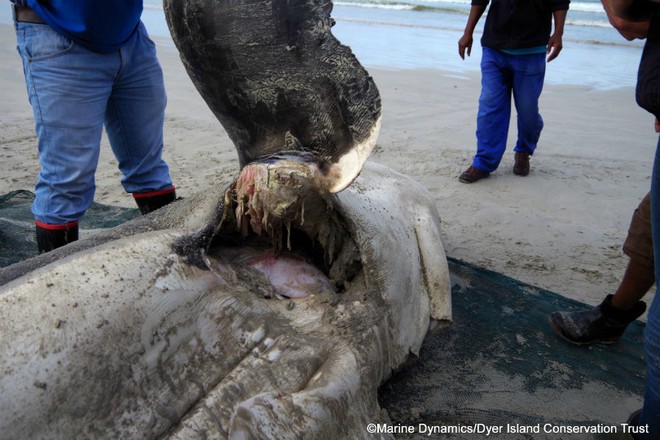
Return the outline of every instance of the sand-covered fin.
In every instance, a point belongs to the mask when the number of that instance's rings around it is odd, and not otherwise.
[[[415,212],[410,212],[414,227],[416,240],[420,255],[420,260],[424,283],[430,300],[431,310],[431,318],[444,324],[451,322],[452,316],[451,296],[446,294],[450,289],[449,269],[446,256],[440,234],[440,218],[435,205],[421,206]],[[420,186],[417,191],[427,191]]]
[[[382,293],[384,302],[392,305],[394,326],[408,330],[397,335],[396,341],[398,353],[403,359],[410,353],[418,354],[421,344],[420,335],[426,335],[431,318],[446,321],[451,321],[451,308],[449,279],[446,259],[441,241],[439,217],[427,190],[417,183],[380,165],[368,161],[362,175],[348,189],[336,194],[343,217],[349,220],[352,236],[359,249],[363,265],[371,275],[368,279],[371,287]],[[407,295],[402,296],[395,293],[404,290],[403,286],[412,284],[417,287]],[[349,196],[355,193],[360,194],[359,202]],[[370,179],[362,178],[366,172]],[[378,185],[371,184],[378,180]]]

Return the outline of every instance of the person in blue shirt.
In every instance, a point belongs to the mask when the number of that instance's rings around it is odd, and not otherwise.
[[[121,184],[128,193],[132,193],[141,212],[145,214],[173,201],[176,197],[167,164],[162,160],[164,111],[166,102],[163,74],[156,55],[156,49],[140,19],[143,8],[142,0],[12,0],[18,51],[22,60],[28,95],[35,119],[40,165],[32,210],[35,220],[37,241],[40,252],[47,252],[78,239],[78,223],[94,200],[96,172],[103,126],[122,174]]]
[[[471,54],[473,35],[476,25],[490,3],[482,37],[482,58],[481,62],[482,84],[477,120],[477,152],[470,167],[458,177],[461,183],[473,183],[488,176],[497,169],[505,151],[511,113],[511,95],[514,100],[517,112],[518,137],[515,149],[513,173],[522,177],[529,174],[529,160],[536,148],[543,126],[543,121],[539,112],[538,103],[544,81],[546,62],[555,59],[563,48],[562,39],[565,21],[570,0],[472,0],[472,4],[464,33],[458,43],[459,54],[463,59]],[[554,19],[554,33],[550,32]]]

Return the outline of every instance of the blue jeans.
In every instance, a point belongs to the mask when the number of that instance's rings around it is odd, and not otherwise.
[[[518,138],[514,151],[534,154],[543,126],[543,121],[539,112],[538,102],[543,87],[546,63],[544,54],[522,55],[509,55],[484,46],[481,63],[482,79],[482,86],[477,119],[477,152],[472,165],[483,171],[492,172],[498,167],[506,148],[511,111],[511,94],[513,96],[517,112]]]
[[[649,434],[637,434],[636,439],[660,439],[660,292],[655,296],[647,315],[647,323],[644,334],[647,367],[646,376],[646,388],[642,413],[638,422],[640,426],[649,425]],[[660,240],[655,239],[660,236],[660,141],[656,148],[655,159],[653,169],[651,189],[651,212],[652,230],[655,264],[656,286],[660,285]]]
[[[19,53],[22,59],[28,94],[35,120],[41,169],[38,178],[32,211],[37,221],[55,226],[79,220],[93,201],[95,190],[94,177],[98,162],[103,125],[123,176],[122,185],[128,193],[139,193],[171,189],[172,185],[167,164],[162,160],[164,111],[166,102],[163,74],[157,58],[155,45],[149,38],[143,24],[124,47],[111,53],[95,53],[58,34],[47,25],[17,22],[15,26]]]

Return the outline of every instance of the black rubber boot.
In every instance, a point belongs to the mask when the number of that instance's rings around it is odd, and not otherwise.
[[[77,222],[61,226],[50,225],[44,226],[36,225],[36,236],[39,253],[49,252],[55,249],[77,240],[79,235],[79,227]]]
[[[646,309],[646,304],[640,300],[631,310],[621,310],[614,307],[610,302],[613,295],[609,294],[600,305],[588,310],[577,312],[554,312],[549,319],[554,331],[563,338],[577,345],[582,345],[594,343],[613,344],[622,336],[627,326],[643,314]]]
[[[158,192],[143,194],[138,193],[133,195],[137,205],[142,215],[144,215],[156,210],[172,202],[176,199],[176,192],[174,190],[166,192]]]

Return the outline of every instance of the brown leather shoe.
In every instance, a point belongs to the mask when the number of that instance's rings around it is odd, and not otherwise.
[[[489,177],[490,173],[480,170],[473,166],[471,166],[459,176],[459,181],[463,183],[472,183],[484,178]]]
[[[520,176],[527,176],[530,170],[529,157],[530,157],[529,153],[523,152],[516,152],[514,156],[515,158],[515,163],[513,167],[513,174]]]

